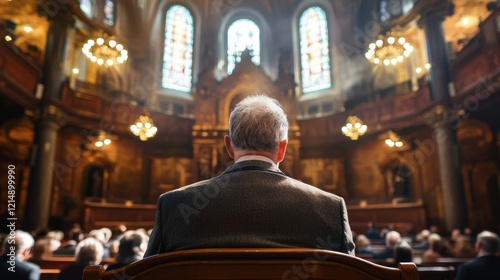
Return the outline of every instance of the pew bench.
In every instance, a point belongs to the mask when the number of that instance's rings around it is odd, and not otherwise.
[[[370,279],[419,280],[417,266],[413,263],[402,263],[396,268],[384,267],[350,255],[326,250],[299,248],[204,248],[170,252],[146,258],[118,269],[105,272],[105,267],[101,265],[87,266],[84,271],[83,280],[110,280],[125,277],[136,280],[147,279],[167,279],[171,280],[184,279],[317,279]]]
[[[30,259],[29,262],[36,264],[42,269],[55,269],[59,270],[75,262],[75,257],[71,256],[53,256],[49,257],[45,257],[42,259],[35,259],[37,260]],[[101,264],[106,265],[107,265],[111,264],[115,262],[115,258],[106,258],[102,260]]]

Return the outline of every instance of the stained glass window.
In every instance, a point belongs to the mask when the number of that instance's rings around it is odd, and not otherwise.
[[[114,24],[115,19],[114,16],[114,1],[112,0],[107,0],[105,1],[104,12],[104,23],[109,26],[113,26]]]
[[[193,18],[190,12],[186,7],[179,5],[174,5],[168,9],[166,14],[165,29],[165,35],[163,59],[162,87],[187,92],[191,91],[192,81],[193,42],[194,31]]]
[[[305,10],[302,14],[299,20],[300,45],[302,86],[303,92],[307,93],[331,87],[331,74],[330,69],[329,46],[328,31],[326,13],[319,7],[312,7]]]
[[[231,24],[228,29],[228,38],[227,36],[228,44],[227,52],[228,58],[228,74],[231,74],[235,67],[235,65],[241,61],[241,55],[245,49],[249,50],[252,57],[252,62],[259,66],[260,62],[260,29],[254,21],[247,19],[239,19]]]
[[[91,18],[92,16],[92,1],[90,0],[80,0],[80,8],[87,16],[87,17]]]

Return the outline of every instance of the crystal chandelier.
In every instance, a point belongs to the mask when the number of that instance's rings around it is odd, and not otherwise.
[[[147,141],[149,138],[154,137],[157,131],[157,127],[154,125],[153,121],[150,117],[145,115],[141,115],[136,121],[135,124],[131,125],[130,128],[133,134],[137,136],[143,141]]]
[[[403,37],[399,28],[395,28],[394,30],[388,32],[384,35],[379,35],[378,39],[373,43],[369,44],[369,48],[365,55],[368,60],[374,64],[378,64],[382,63],[386,66],[393,65],[400,63],[412,53],[415,48]]]
[[[128,51],[124,49],[123,45],[116,42],[115,36],[109,36],[101,31],[97,34],[95,39],[89,39],[87,43],[82,47],[82,51],[92,62],[96,63],[100,66],[104,65],[107,67],[123,63],[128,59]]]
[[[387,138],[385,141],[386,145],[392,148],[392,147],[396,147],[399,148],[403,146],[403,143],[400,138],[396,133],[391,130],[390,129],[387,133]]]
[[[342,128],[342,133],[353,140],[357,140],[360,136],[364,135],[367,130],[367,126],[363,124],[363,122],[356,116],[349,116],[346,121],[346,123]]]

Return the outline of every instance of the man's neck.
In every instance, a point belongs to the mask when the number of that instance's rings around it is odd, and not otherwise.
[[[241,161],[240,158],[248,156],[257,156],[264,157],[268,159],[274,163],[275,165],[279,165],[276,159],[276,154],[274,153],[263,151],[243,150],[235,150],[234,153],[234,158],[235,162]]]

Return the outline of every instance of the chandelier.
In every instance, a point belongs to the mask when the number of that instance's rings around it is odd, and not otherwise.
[[[100,66],[104,65],[107,67],[123,63],[128,59],[128,51],[124,49],[123,45],[116,42],[115,36],[110,36],[100,30],[97,34],[95,39],[89,39],[87,43],[82,47],[82,51],[92,62],[96,63]]]
[[[134,135],[139,137],[141,141],[147,141],[149,138],[154,137],[157,131],[157,127],[154,125],[153,121],[150,117],[145,115],[141,115],[136,121],[133,125],[129,126],[131,130]]]
[[[396,147],[399,148],[403,146],[403,143],[399,136],[394,132],[391,130],[390,129],[387,133],[387,138],[385,141],[386,145],[392,148],[392,147]]]
[[[349,116],[346,121],[346,123],[341,129],[343,134],[347,137],[351,138],[351,140],[357,140],[360,136],[364,135],[367,130],[367,126],[363,124],[363,122],[356,116]]]
[[[378,64],[382,63],[386,66],[395,65],[402,62],[406,58],[413,52],[414,48],[402,35],[402,33],[398,27],[393,30],[388,32],[384,35],[379,35],[377,40],[374,42],[369,44],[369,48],[365,55],[368,60],[374,64]]]

